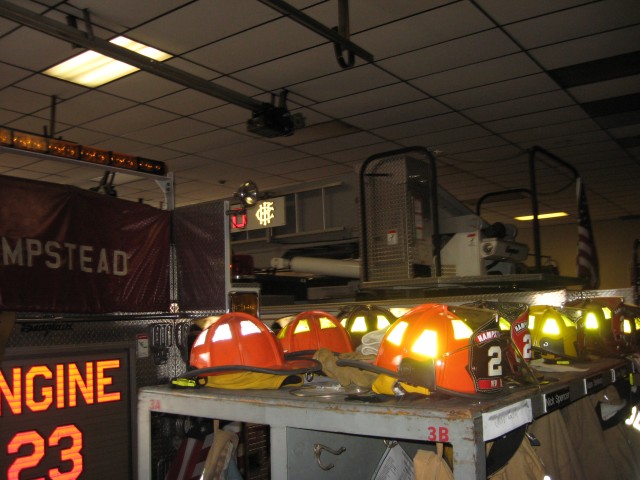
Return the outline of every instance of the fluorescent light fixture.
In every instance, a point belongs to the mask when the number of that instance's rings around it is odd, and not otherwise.
[[[569,214],[565,212],[551,212],[553,213],[538,214],[538,219],[542,220],[543,219],[557,218],[560,217],[568,216]],[[522,221],[529,221],[533,220],[534,216],[532,215],[528,215],[526,216],[522,216],[514,217],[515,220]]]
[[[97,87],[140,70],[139,69],[96,52],[89,50],[55,66],[43,72],[44,74],[89,87]],[[134,41],[125,37],[119,36],[109,41],[122,47],[158,61],[163,61],[172,57],[169,54],[143,44]]]

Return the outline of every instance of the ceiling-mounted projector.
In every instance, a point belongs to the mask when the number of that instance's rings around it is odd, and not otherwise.
[[[280,95],[278,107],[274,104],[275,97],[272,93],[272,104],[265,103],[261,109],[253,112],[252,117],[247,122],[247,130],[252,133],[270,138],[274,137],[291,135],[296,128],[304,127],[305,120],[302,114],[296,114],[292,115],[286,107],[287,90],[283,90]]]

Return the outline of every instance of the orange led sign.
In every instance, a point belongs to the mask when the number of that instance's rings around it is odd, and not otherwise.
[[[167,174],[165,162],[163,162],[81,145],[76,143],[4,127],[0,127],[0,144],[20,150],[26,150],[48,155],[98,164],[159,175]]]
[[[104,478],[107,471],[109,478],[133,478],[132,454],[133,396],[134,391],[133,346],[120,344],[112,345],[107,344],[83,348],[78,346],[32,349],[25,353],[20,349],[9,350],[0,369],[0,420],[2,424],[0,431],[0,476],[12,480],[31,478],[49,479]]]

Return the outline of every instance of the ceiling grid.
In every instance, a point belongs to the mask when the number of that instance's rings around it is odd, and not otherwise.
[[[79,28],[84,31],[83,11],[90,12],[94,34],[104,41],[121,34],[172,54],[166,65],[237,93],[260,105],[287,88],[289,110],[304,115],[307,125],[286,137],[265,138],[246,131],[250,110],[144,70],[93,89],[50,78],[41,72],[81,51],[69,43],[0,16],[0,125],[41,134],[51,121],[51,96],[56,95],[55,135],[83,144],[163,161],[176,176],[176,206],[230,197],[239,184],[251,177],[264,190],[356,172],[357,165],[370,155],[401,147],[419,145],[437,152],[441,186],[471,205],[485,193],[528,186],[526,150],[538,145],[568,162],[582,174],[588,189],[591,213],[596,220],[640,216],[640,159],[640,10],[636,0],[559,0],[552,2],[481,0],[430,0],[423,2],[350,0],[350,41],[371,53],[375,60],[369,64],[356,56],[354,67],[343,69],[336,60],[332,43],[257,0],[135,0],[10,0],[0,0],[0,7],[14,4],[62,24],[70,13],[78,17]],[[94,187],[102,172],[4,152],[0,152],[0,174],[71,184],[86,189]],[[566,183],[566,171],[540,161],[539,175],[550,187],[541,191],[541,211],[565,204],[575,190],[572,185],[561,195],[543,195]],[[152,182],[124,177],[116,182],[118,196],[158,206],[164,199]],[[338,24],[338,0],[290,0],[290,5],[330,28]],[[522,212],[520,202],[494,201],[482,207],[488,221],[504,220]]]

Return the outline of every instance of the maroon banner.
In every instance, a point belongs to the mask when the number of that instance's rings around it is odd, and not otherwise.
[[[0,310],[31,312],[102,313],[117,312],[150,312],[167,311],[169,306],[169,269],[170,213],[148,206],[72,187],[4,176],[0,176]]]

